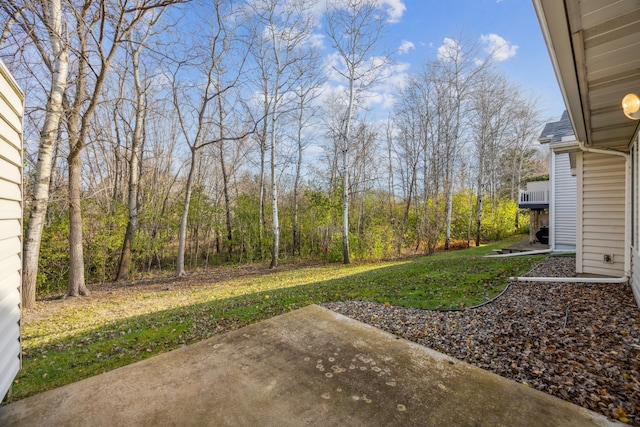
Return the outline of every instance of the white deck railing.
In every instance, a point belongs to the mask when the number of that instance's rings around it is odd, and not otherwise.
[[[534,205],[549,204],[549,190],[528,191],[524,191],[520,190],[519,201],[519,207],[525,208],[529,205]]]

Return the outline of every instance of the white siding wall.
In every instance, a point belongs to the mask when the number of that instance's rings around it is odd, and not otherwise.
[[[625,162],[623,157],[617,156],[584,152],[578,155],[578,231],[579,229],[576,261],[577,273],[594,274],[619,277],[624,275],[625,238],[624,216],[625,212]],[[603,254],[613,255],[614,263],[610,264],[603,262]]]
[[[640,254],[637,249],[633,248],[632,253],[632,275],[631,282],[632,288],[636,303],[640,309]]]
[[[24,96],[2,62],[0,60],[0,399],[4,397],[20,367],[20,297],[21,275],[22,214],[22,117]]]
[[[631,273],[631,284],[636,302],[639,308],[640,306],[640,218],[640,153],[640,136],[637,136],[632,149],[633,161],[633,169],[632,173],[633,187],[633,192],[632,197],[633,203],[632,207],[633,211],[633,220],[632,227],[633,231]]]
[[[553,203],[554,239],[554,248],[559,249],[567,249],[576,247],[576,201],[577,183],[576,176],[571,175],[571,169],[569,156],[568,152],[559,154],[554,154],[554,169],[553,173],[554,197]]]

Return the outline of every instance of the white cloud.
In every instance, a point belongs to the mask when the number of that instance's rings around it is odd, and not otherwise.
[[[403,15],[406,10],[406,6],[404,4],[403,0],[382,0],[382,4],[385,4],[387,7],[387,14],[389,15],[388,22],[393,23],[397,23],[401,19]]]
[[[480,42],[485,46],[484,51],[493,56],[496,61],[501,62],[506,60],[516,55],[518,46],[512,44],[497,34],[489,34],[480,36]]]
[[[438,60],[444,62],[448,62],[452,60],[458,56],[461,52],[461,47],[458,42],[454,39],[449,38],[445,38],[442,45],[438,48],[437,55]]]
[[[399,88],[405,86],[409,73],[410,63],[382,63],[383,59],[378,57],[374,57],[367,60],[368,64],[379,67],[378,81],[364,90],[359,90],[360,105],[365,108],[386,110],[392,108]],[[325,59],[325,71],[327,74],[328,80],[324,85],[321,95],[317,101],[321,104],[327,104],[331,98],[344,99],[348,81],[333,68],[340,65],[341,61],[338,55],[332,54]]]
[[[403,40],[398,50],[399,54],[407,54],[410,50],[415,49],[415,45],[412,41]]]
[[[324,48],[325,44],[324,42],[325,38],[325,34],[315,33],[311,33],[307,41],[310,46],[314,48],[318,48],[320,49]]]
[[[378,84],[371,88],[371,92],[374,92],[377,96],[373,97],[368,105],[376,104],[380,106],[384,109],[388,109],[392,108],[396,100],[398,89],[405,86],[409,75],[410,63],[393,63],[385,67],[382,75],[382,79]]]
[[[343,76],[337,71],[343,68],[343,62],[341,57],[339,53],[335,52],[326,56],[323,66],[326,75],[328,80],[337,82],[342,80]]]

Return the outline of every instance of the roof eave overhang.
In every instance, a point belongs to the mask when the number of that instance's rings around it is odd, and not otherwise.
[[[584,67],[577,63],[569,25],[569,15],[564,0],[533,0],[534,6],[552,62],[556,77],[575,132],[576,138],[580,141],[588,142],[587,126],[585,120],[585,110],[581,95],[579,74]]]
[[[574,152],[579,150],[579,145],[578,141],[572,139],[572,140],[561,141],[555,142],[550,143],[550,148],[557,154]]]

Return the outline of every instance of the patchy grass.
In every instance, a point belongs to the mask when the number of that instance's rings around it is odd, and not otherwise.
[[[39,302],[39,308],[25,314],[23,325],[23,366],[6,401],[14,401],[134,362],[311,304],[358,299],[429,309],[469,307],[484,302],[501,292],[509,276],[521,274],[532,268],[543,257],[480,258],[494,249],[512,242],[502,242],[465,250],[391,262],[348,265],[335,264],[281,269],[275,271],[236,269],[197,273],[182,279],[163,277],[94,288],[92,298],[73,300],[54,300]]]

